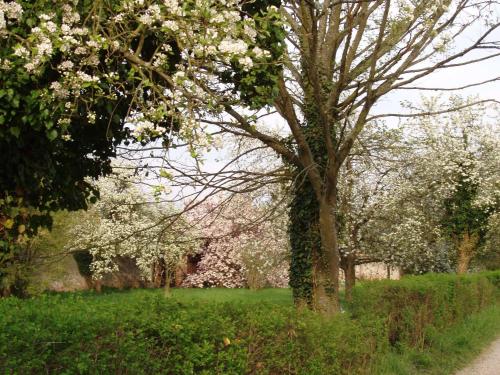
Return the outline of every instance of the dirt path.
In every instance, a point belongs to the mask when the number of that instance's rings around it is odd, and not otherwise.
[[[469,366],[459,371],[454,375],[500,375],[500,338],[497,338],[494,342],[475,359]]]

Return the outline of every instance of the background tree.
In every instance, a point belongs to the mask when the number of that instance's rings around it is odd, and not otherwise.
[[[286,217],[283,211],[283,204],[276,206],[276,202],[262,201],[262,197],[256,197],[249,194],[240,194],[236,195],[228,195],[223,199],[210,199],[188,213],[189,221],[199,234],[202,239],[202,247],[198,252],[201,257],[196,272],[188,276],[184,282],[183,286],[206,287],[247,287],[255,289],[267,286],[278,287],[284,287],[288,285],[288,247],[286,234],[284,230]]]
[[[339,245],[341,264],[345,277],[345,291],[346,299],[350,299],[352,290],[356,280],[356,266],[382,260],[373,253],[382,232],[374,231],[375,227],[372,222],[378,219],[378,214],[381,209],[383,198],[393,186],[391,184],[393,175],[406,164],[407,148],[403,141],[403,134],[401,126],[389,126],[380,124],[376,127],[365,127],[350,152],[340,172],[338,188],[339,202],[338,216],[339,226]]]
[[[70,231],[72,241],[66,246],[69,252],[90,253],[91,257],[90,270],[93,278],[98,280],[104,275],[118,270],[117,258],[124,257],[133,259],[141,271],[145,279],[160,286],[169,287],[172,277],[185,255],[196,246],[187,224],[172,207],[156,203],[152,197],[148,202],[148,195],[134,186],[134,177],[123,173],[106,178],[99,182],[99,189],[101,193],[101,199],[86,212],[84,217]],[[171,221],[166,220],[170,213]]]
[[[485,240],[490,216],[498,210],[499,198],[498,151],[500,140],[495,130],[496,122],[488,122],[488,112],[480,108],[467,108],[457,112],[427,117],[411,121],[412,134],[407,134],[405,142],[409,142],[406,158],[406,167],[391,176],[391,186],[386,195],[382,197],[377,221],[374,225],[381,233],[378,250],[384,252],[383,259],[414,273],[421,273],[431,271],[449,271],[453,269],[460,273],[466,272],[472,259],[479,254]],[[423,110],[433,112],[439,106],[438,101],[432,99],[423,103]],[[463,105],[465,101],[456,97],[451,99],[455,106]]]

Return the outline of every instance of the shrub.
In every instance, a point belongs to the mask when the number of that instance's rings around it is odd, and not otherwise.
[[[327,320],[309,311],[296,310],[280,291],[204,290],[207,298],[218,296],[219,301],[188,300],[203,291],[179,290],[176,297],[164,298],[159,290],[142,290],[97,294],[89,293],[73,293],[42,296],[28,300],[9,298],[0,301],[0,373],[123,374],[352,374],[371,374],[378,359],[390,350],[390,344],[420,347],[428,345],[433,332],[459,322],[467,316],[497,301],[500,272],[467,276],[433,275],[406,278],[400,281],[369,282],[356,287],[350,313],[341,314],[333,319]],[[228,298],[232,293],[239,296],[239,300]],[[266,296],[267,301],[258,300],[255,296]]]
[[[353,300],[349,307],[354,318],[365,319],[369,316],[383,319],[387,330],[387,338],[391,345],[403,344],[422,349],[427,343],[428,333],[434,330],[440,330],[460,322],[467,317],[498,301],[500,282],[500,271],[468,275],[434,274],[406,277],[398,281],[390,280],[375,281],[363,284],[354,289]]]

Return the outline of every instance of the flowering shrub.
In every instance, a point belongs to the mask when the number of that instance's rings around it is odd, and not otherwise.
[[[68,251],[75,251],[88,250],[92,256],[91,269],[93,277],[98,279],[107,273],[118,271],[116,260],[119,256],[133,258],[146,279],[154,277],[153,271],[158,262],[162,262],[170,276],[193,245],[183,221],[179,219],[173,225],[168,219],[169,215],[175,216],[175,211],[170,207],[163,205],[147,203],[148,196],[134,185],[134,179],[130,176],[122,174],[111,178],[104,179],[98,183],[102,198],[86,213],[85,218],[71,230],[72,241],[67,246]]]
[[[190,213],[189,222],[195,226],[205,241],[200,251],[201,257],[196,273],[189,275],[184,282],[183,286],[202,287],[243,287],[258,288],[266,286],[283,287],[288,286],[288,247],[285,231],[286,225],[282,216],[276,215],[269,217],[265,207],[260,207],[247,195],[239,195],[231,198],[229,202],[213,200],[198,207],[194,212]]]

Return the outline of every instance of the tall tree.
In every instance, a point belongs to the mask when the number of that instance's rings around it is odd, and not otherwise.
[[[457,112],[422,118],[410,121],[412,133],[406,135],[407,150],[405,167],[390,174],[387,194],[380,197],[380,207],[374,220],[367,229],[367,233],[379,231],[378,242],[371,252],[381,258],[414,273],[448,271],[467,272],[470,262],[480,254],[488,237],[493,239],[495,228],[494,221],[499,208],[500,196],[498,166],[500,162],[498,151],[500,139],[495,129],[496,123],[488,121],[487,112],[478,108],[467,108]],[[431,113],[439,108],[437,100],[428,100],[423,107]],[[452,99],[458,106],[467,102],[459,98]]]
[[[487,38],[499,25],[491,23],[476,40],[460,49],[443,52],[442,47],[448,35],[458,37],[469,29],[494,2],[448,1],[393,2],[392,1],[292,1],[284,2],[282,10],[289,28],[287,33],[288,49],[284,63],[285,70],[278,80],[279,93],[274,105],[288,124],[294,142],[293,155],[282,153],[288,161],[296,166],[297,184],[291,212],[292,252],[297,269],[292,269],[291,279],[296,298],[308,300],[315,308],[330,314],[338,309],[338,276],[340,261],[338,246],[338,196],[337,187],[340,169],[364,127],[369,123],[376,126],[376,120],[383,115],[370,115],[376,103],[391,91],[412,86],[415,81],[440,69],[459,64],[466,64],[472,61],[454,62],[475,50],[487,47],[497,48]],[[313,267],[308,280],[306,271],[310,263]],[[257,134],[264,141],[278,149],[271,141]]]
[[[190,143],[192,155],[197,156],[197,147],[206,143],[207,125],[219,127],[221,131],[257,139],[282,156],[296,174],[291,214],[296,220],[291,226],[292,258],[291,280],[296,297],[329,316],[339,310],[338,281],[340,258],[338,247],[338,196],[337,187],[340,169],[363,128],[383,115],[371,115],[376,103],[391,91],[414,87],[414,82],[438,70],[489,59],[497,55],[497,44],[490,38],[499,25],[491,11],[497,3],[492,0],[393,1],[389,0],[357,1],[312,0],[263,1],[177,1],[120,1],[102,0],[94,4],[84,16],[67,4],[40,17],[30,35],[21,41],[15,53],[26,60],[25,67],[35,73],[53,51],[32,47],[50,42],[62,56],[51,94],[57,95],[61,88],[69,89],[69,98],[78,97],[83,85],[107,84],[129,93],[129,87],[121,87],[112,71],[104,72],[95,65],[97,56],[122,62],[145,89],[145,95],[135,95],[129,121],[136,124],[137,138],[147,140],[150,135],[167,134],[166,144],[174,142],[166,126],[157,126],[167,119],[177,119],[181,130],[179,136]],[[273,106],[287,123],[289,137],[270,133],[257,122],[258,110],[267,105]],[[458,39],[480,23],[485,26],[477,38],[451,49],[450,39]],[[477,49],[487,53],[479,57],[473,54]],[[71,100],[67,100],[69,112],[73,108]]]

